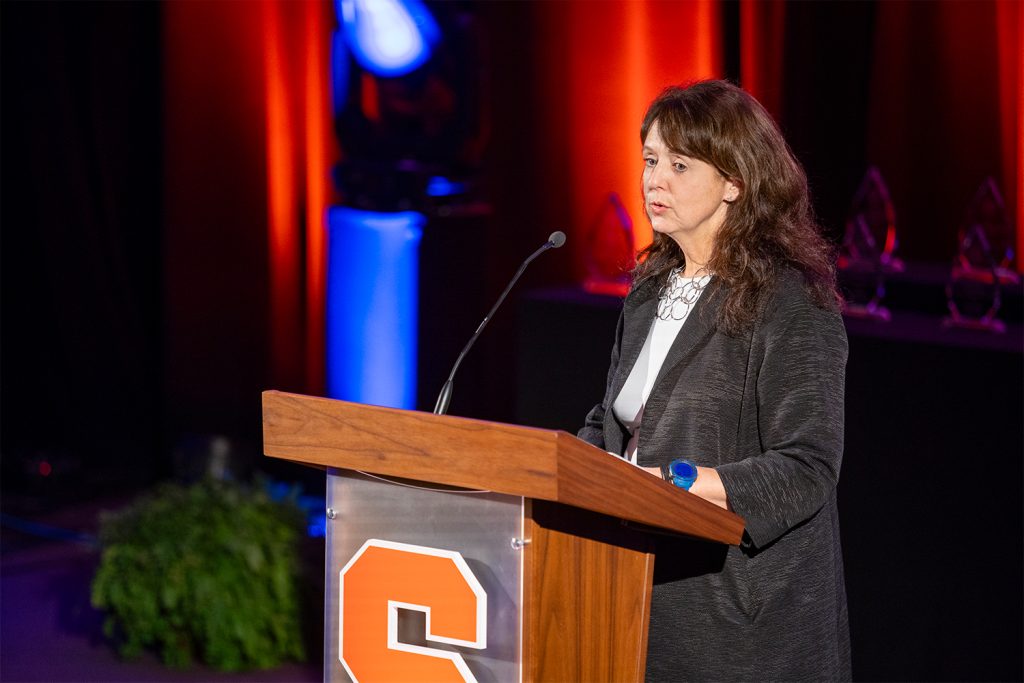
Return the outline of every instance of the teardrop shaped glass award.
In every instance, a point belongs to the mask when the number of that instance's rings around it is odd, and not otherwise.
[[[889,311],[882,304],[885,294],[885,274],[904,271],[904,264],[895,254],[898,245],[895,212],[888,189],[878,169],[872,166],[868,170],[853,200],[846,224],[846,228],[837,265],[843,273],[842,280],[845,299],[844,313],[852,316],[887,321],[891,318]]]
[[[618,194],[612,191],[602,203],[598,217],[587,232],[585,260],[586,274],[584,282],[584,289],[589,292],[623,297],[628,293],[630,281],[629,272],[632,268],[635,260],[635,245],[632,221]]]
[[[950,314],[944,321],[944,325],[1002,333],[1006,325],[997,317],[1002,301],[1002,285],[1019,283],[1021,277],[1013,270],[1014,248],[1014,236],[1001,194],[993,178],[988,178],[982,183],[966,210],[964,223],[958,234],[958,249],[946,288],[947,304]]]

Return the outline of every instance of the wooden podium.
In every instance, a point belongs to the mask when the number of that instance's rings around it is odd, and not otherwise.
[[[565,433],[269,391],[263,394],[264,454],[328,470],[328,509],[325,680],[369,679],[408,676],[410,680],[643,681],[648,621],[654,564],[650,531],[677,533],[721,543],[738,544],[744,520]],[[446,624],[444,608],[429,595],[458,572],[472,585],[480,615],[474,625]],[[412,576],[390,574],[393,560],[408,558],[416,569]],[[385,576],[395,576],[393,590],[379,587]],[[382,662],[395,660],[390,675]]]

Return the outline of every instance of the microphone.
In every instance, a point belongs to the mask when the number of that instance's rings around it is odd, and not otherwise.
[[[555,231],[549,236],[548,241],[534,252],[523,262],[494,305],[482,321],[468,342],[459,355],[438,397],[433,413],[437,415],[443,415],[447,413],[453,389],[453,379],[462,361],[509,292],[530,263],[542,253],[550,249],[559,248],[565,244],[566,236],[563,231]]]

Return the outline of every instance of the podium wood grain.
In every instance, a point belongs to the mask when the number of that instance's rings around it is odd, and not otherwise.
[[[531,541],[524,549],[523,680],[532,682],[579,681],[643,682],[644,676],[654,557],[644,536],[624,527],[618,520],[584,510],[536,500],[527,502],[526,536]]]
[[[264,451],[266,455],[312,465],[354,470],[501,493],[558,503],[670,531],[729,544],[739,543],[744,526],[743,519],[577,439],[566,432],[521,427],[456,417],[378,407],[267,390],[263,395]]]

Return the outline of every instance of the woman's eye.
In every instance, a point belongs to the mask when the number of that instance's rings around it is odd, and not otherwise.
[[[678,172],[681,172],[685,171],[687,167],[683,163],[679,162],[675,162],[673,165],[674,169]]]
[[[649,167],[652,167],[656,165],[656,161],[655,159],[650,157],[645,157],[644,160],[645,165]]]

